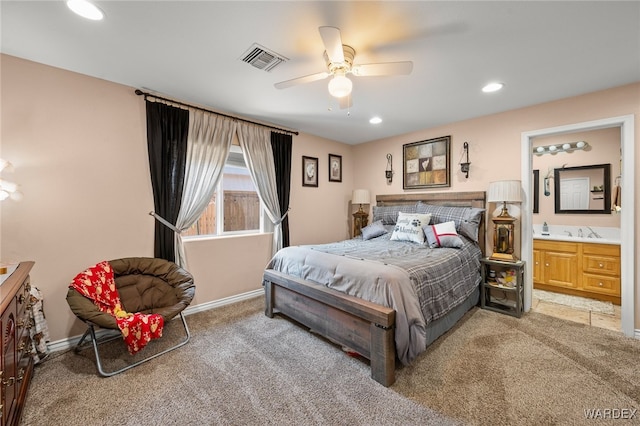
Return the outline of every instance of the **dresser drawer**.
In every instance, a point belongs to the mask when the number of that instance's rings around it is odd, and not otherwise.
[[[585,255],[583,258],[583,271],[586,273],[599,274],[603,274],[615,276],[619,276],[620,272],[620,261],[619,257],[615,257],[592,255]]]
[[[583,290],[609,295],[620,296],[620,279],[617,277],[613,277],[600,275],[586,274],[583,275]]]

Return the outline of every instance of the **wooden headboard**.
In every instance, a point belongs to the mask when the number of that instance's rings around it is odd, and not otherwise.
[[[473,192],[454,192],[432,193],[418,193],[392,194],[376,195],[376,201],[378,206],[401,205],[409,205],[414,204],[419,201],[429,204],[436,205],[464,207],[472,207],[486,209],[486,193],[483,191],[475,191]],[[486,255],[486,233],[485,220],[486,214],[484,214],[479,227],[478,243],[484,256]]]

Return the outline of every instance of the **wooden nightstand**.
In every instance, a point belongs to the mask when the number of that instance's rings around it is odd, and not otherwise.
[[[481,288],[481,308],[491,310],[520,318],[523,312],[524,300],[524,271],[525,263],[522,261],[512,262],[493,260],[486,258],[481,260],[482,283],[480,284]]]

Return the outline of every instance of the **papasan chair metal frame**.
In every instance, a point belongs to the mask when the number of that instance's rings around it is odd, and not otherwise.
[[[114,278],[124,310],[132,313],[159,314],[163,317],[165,325],[174,317],[179,316],[184,328],[185,338],[175,345],[114,371],[105,371],[102,365],[99,349],[99,345],[122,337],[114,317],[107,313],[100,311],[93,301],[81,294],[73,288],[69,288],[66,299],[73,313],[87,325],[87,329],[74,348],[75,354],[86,349],[85,339],[90,338],[94,351],[98,373],[105,378],[118,374],[183,346],[190,340],[190,333],[183,312],[190,304],[195,294],[195,284],[191,274],[174,263],[163,259],[140,257],[132,257],[108,261],[114,272]],[[117,335],[110,334],[105,337],[96,337],[96,327],[109,330],[117,330]]]

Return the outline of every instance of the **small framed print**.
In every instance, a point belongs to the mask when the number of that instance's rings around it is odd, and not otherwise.
[[[443,187],[450,187],[450,136],[436,138],[403,145],[403,189],[413,189]]]
[[[318,187],[318,158],[312,157],[302,156],[302,185],[310,187]]]
[[[329,181],[332,182],[342,182],[342,156],[333,154],[329,154],[328,157],[329,171],[328,169]]]

